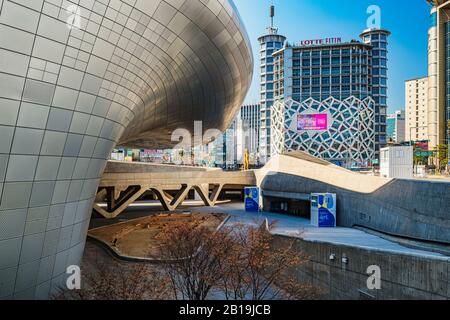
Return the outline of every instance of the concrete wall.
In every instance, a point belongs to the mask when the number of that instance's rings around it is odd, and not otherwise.
[[[328,182],[327,183],[300,176],[283,173],[273,173],[264,177],[261,184],[263,191],[280,191],[288,193],[303,193],[328,192],[337,194],[337,225],[347,227],[362,226],[386,233],[416,239],[450,243],[450,183],[442,182],[411,180],[391,180],[371,192],[365,193],[339,187]],[[265,201],[266,208],[269,202]]]
[[[298,281],[310,283],[323,290],[325,299],[345,299],[349,300],[370,299],[384,300],[397,299],[450,299],[450,284],[449,280],[450,264],[449,259],[429,259],[420,257],[361,249],[325,243],[313,242],[276,235],[272,243],[275,248],[284,247],[294,242],[294,250],[305,253],[310,257],[308,262],[290,271],[295,273]],[[368,276],[367,268],[372,265],[378,265],[381,269],[381,290],[368,290],[367,285]],[[341,263],[344,256],[348,259],[348,264]],[[328,258],[335,253],[335,261]]]

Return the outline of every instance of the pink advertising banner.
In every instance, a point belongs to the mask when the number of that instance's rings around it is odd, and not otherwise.
[[[323,130],[327,130],[328,128],[328,123],[327,114],[313,114],[305,115],[300,114],[298,117],[297,126],[298,130],[302,131],[309,130],[316,130],[318,131]]]

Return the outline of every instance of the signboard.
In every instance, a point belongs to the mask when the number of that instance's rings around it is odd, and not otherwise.
[[[421,149],[418,151],[428,151],[429,149],[428,141],[419,141],[415,142],[415,149]]]
[[[124,151],[123,149],[113,149],[113,150],[111,154],[111,160],[120,161],[124,161],[125,158]]]
[[[328,118],[327,114],[299,114],[297,120],[297,129],[300,131],[308,131],[306,130],[320,131],[327,130],[328,128]]]
[[[431,157],[433,156],[433,152],[431,151],[417,151],[416,149],[415,156],[418,157]]]
[[[311,195],[311,225],[321,228],[332,228],[336,227],[336,194],[326,193],[317,193]]]
[[[245,211],[248,212],[258,212],[259,210],[259,199],[260,191],[258,187],[247,187],[244,189],[245,201]]]
[[[338,44],[342,42],[342,38],[325,38],[321,39],[318,39],[304,40],[299,43],[300,46],[304,46],[323,45]]]

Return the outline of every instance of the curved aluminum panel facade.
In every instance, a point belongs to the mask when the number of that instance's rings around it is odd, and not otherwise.
[[[229,0],[57,0],[9,1],[1,0],[0,5],[0,286],[0,298],[47,298],[54,287],[64,285],[66,266],[80,264],[94,196],[108,156],[115,144],[144,147],[166,146],[170,144],[170,133],[177,128],[192,129],[194,120],[203,120],[203,130],[211,128],[224,129],[238,110],[250,85],[253,69],[251,47],[242,22]]]

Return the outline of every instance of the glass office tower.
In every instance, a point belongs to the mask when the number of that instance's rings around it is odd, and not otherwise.
[[[372,46],[357,42],[330,45],[312,46],[288,46],[274,54],[275,64],[274,68],[275,72],[274,95],[276,100],[281,100],[289,97],[298,102],[302,102],[310,98],[319,101],[325,100],[331,96],[340,100],[353,96],[364,99],[370,94],[369,82],[370,82],[369,66]]]
[[[273,26],[273,19],[275,15],[275,6],[270,7],[271,26],[267,28],[267,34],[258,39],[260,46],[260,104],[261,120],[259,154],[259,159],[262,164],[264,164],[269,160],[271,152],[271,125],[270,121],[271,117],[271,111],[274,101],[274,72],[273,53],[283,48],[286,38],[283,36],[278,34],[278,29]]]
[[[376,156],[378,159],[380,149],[386,146],[387,142],[386,127],[386,119],[388,106],[387,103],[387,83],[388,79],[387,75],[388,71],[388,38],[391,34],[389,31],[381,29],[371,29],[363,32],[360,36],[363,40],[363,42],[372,46],[371,55],[369,59],[369,64],[371,68],[371,94],[376,104],[375,109],[375,142],[376,140],[375,151]]]

